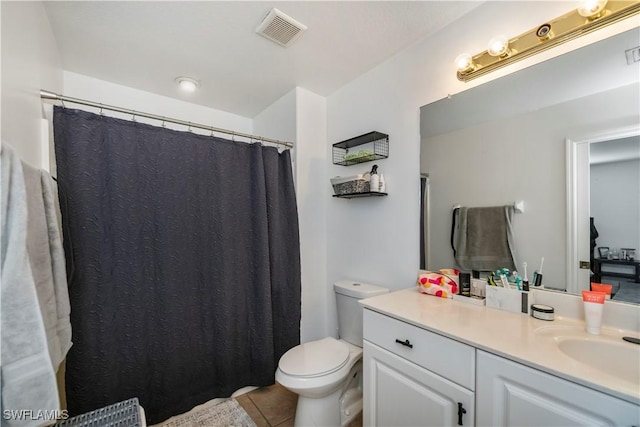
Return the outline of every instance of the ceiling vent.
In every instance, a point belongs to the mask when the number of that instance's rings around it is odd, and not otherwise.
[[[263,20],[256,30],[257,33],[274,42],[282,46],[287,47],[293,43],[296,39],[300,37],[307,27],[274,7]]]

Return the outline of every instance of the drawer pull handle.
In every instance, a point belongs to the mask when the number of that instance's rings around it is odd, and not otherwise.
[[[407,347],[412,348],[413,348],[413,344],[411,344],[409,340],[402,341],[398,339],[396,339],[395,342]]]
[[[463,403],[458,402],[458,425],[462,426],[463,424],[462,418],[464,414],[466,414],[467,410],[463,408]]]

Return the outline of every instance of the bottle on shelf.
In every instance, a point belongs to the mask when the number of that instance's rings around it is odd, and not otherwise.
[[[377,173],[377,165],[373,165],[372,169],[370,173],[370,191],[373,192],[379,192],[379,177]]]

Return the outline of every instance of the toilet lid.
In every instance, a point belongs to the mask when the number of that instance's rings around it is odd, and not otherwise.
[[[323,338],[323,339],[302,344],[291,349],[284,354],[279,362],[279,368],[283,373],[294,376],[303,376],[307,377],[318,376],[330,373],[339,369],[347,363],[349,356],[349,349],[346,344],[331,337]]]

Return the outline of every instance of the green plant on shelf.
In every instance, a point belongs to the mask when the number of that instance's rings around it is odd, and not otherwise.
[[[359,150],[359,151],[351,153],[349,153],[344,156],[344,160],[347,161],[356,161],[371,160],[375,159],[374,155],[375,154],[368,150]]]

